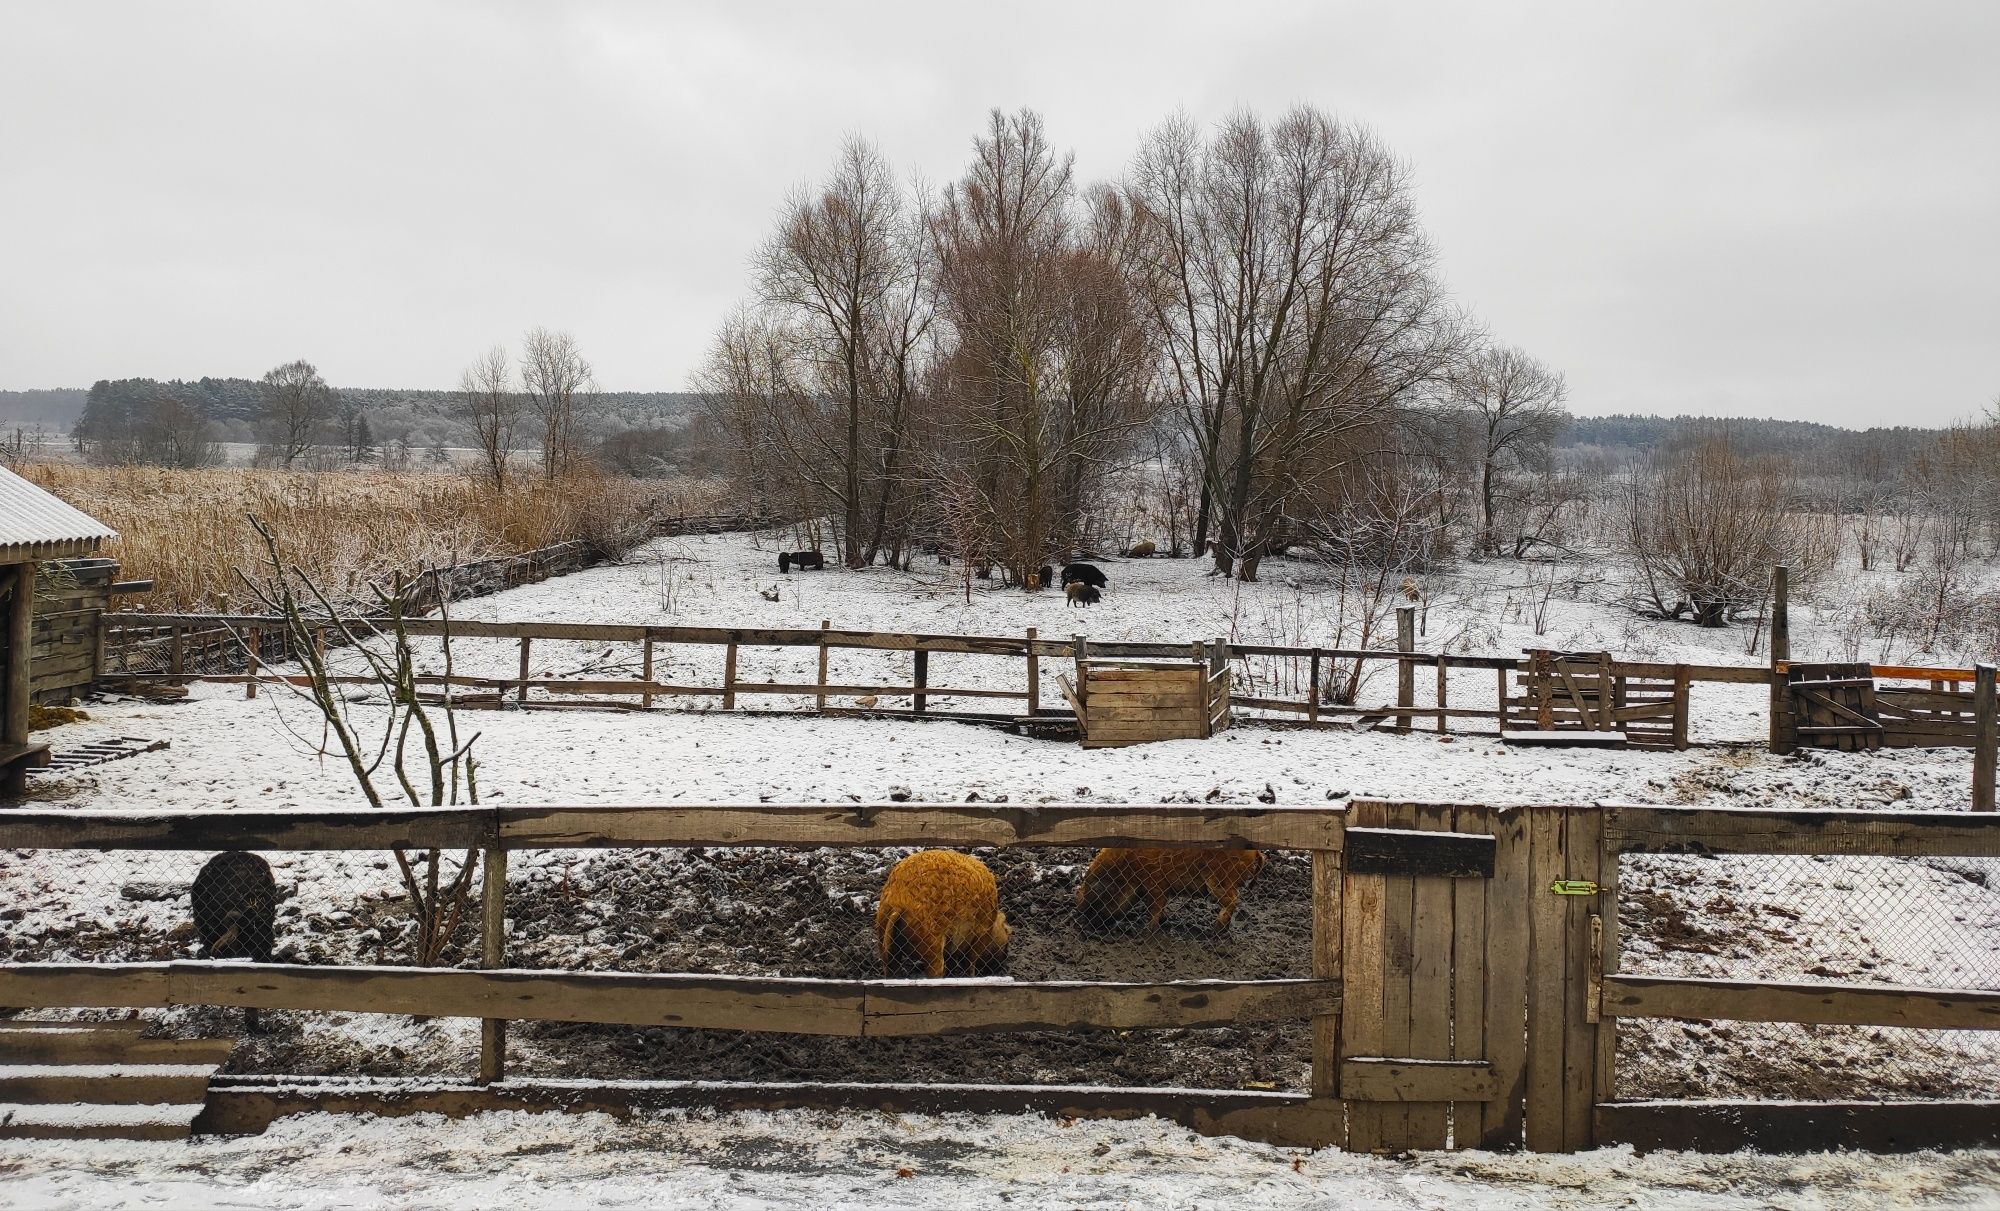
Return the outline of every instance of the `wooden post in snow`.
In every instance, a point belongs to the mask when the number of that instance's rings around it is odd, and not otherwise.
[[[1777,565],[1773,570],[1770,648],[1771,674],[1768,733],[1768,750],[1773,753],[1787,752],[1793,747],[1784,724],[1785,714],[1788,707],[1785,668],[1789,662],[1788,565]]]
[[[1027,704],[1026,714],[1031,716],[1039,713],[1039,692],[1040,688],[1039,657],[1035,650],[1037,635],[1037,627],[1026,628]]]
[[[2000,688],[1996,688],[1996,679],[2000,677],[2000,670],[1994,663],[1981,663],[1975,666],[1975,725],[1974,768],[1972,782],[1972,807],[1973,811],[1992,812],[1996,809],[1996,766],[2000,766]]]
[[[481,967],[488,969],[501,968],[505,962],[505,895],[507,851],[499,848],[486,849],[481,916]],[[501,1019],[482,1019],[479,1079],[482,1084],[490,1084],[505,1078],[505,1021]]]
[[[1394,730],[1403,734],[1411,730],[1411,716],[1406,711],[1414,705],[1414,666],[1408,659],[1399,658],[1397,662],[1397,706],[1406,712],[1398,715]],[[1401,606],[1396,608],[1397,636],[1397,650],[1402,653],[1414,652],[1415,637],[1415,607]]]

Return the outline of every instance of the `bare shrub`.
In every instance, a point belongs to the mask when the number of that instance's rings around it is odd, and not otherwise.
[[[1795,509],[1792,472],[1775,459],[1741,457],[1724,433],[1711,433],[1687,448],[1669,453],[1656,468],[1633,474],[1626,504],[1624,542],[1638,574],[1631,601],[1642,613],[1661,618],[1690,617],[1702,626],[1722,626],[1763,599],[1773,565],[1790,565],[1793,586],[1806,590],[1831,567],[1839,548],[1839,527],[1832,518]]]

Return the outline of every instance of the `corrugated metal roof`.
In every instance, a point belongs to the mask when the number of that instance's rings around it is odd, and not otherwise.
[[[116,537],[115,531],[4,467],[0,467],[0,548],[22,548],[31,558],[64,557],[95,549],[101,541]]]

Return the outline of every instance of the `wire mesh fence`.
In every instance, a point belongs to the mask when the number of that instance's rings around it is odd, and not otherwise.
[[[842,979],[896,977],[1003,975],[1016,979],[1137,982],[1310,976],[1310,865],[1304,854],[1206,850],[1104,851],[1036,848],[939,853],[845,847],[806,850],[761,848],[517,852],[509,857],[507,965],[521,967]],[[1202,1029],[1033,1031],[918,1038],[857,1038],[522,1022],[510,1037],[511,1070],[550,1076],[605,1078],[1105,1084],[1301,1090],[1310,1076],[1310,1025],[1303,1021]]]
[[[1867,984],[1952,989],[2000,989],[2000,859],[1806,855],[1742,856],[1627,855],[1620,860],[1620,970],[1631,974]],[[1822,1099],[2000,1096],[2000,1036],[1988,1031],[1742,1022],[1627,1019],[1620,1021],[1617,1092],[1620,1097]]]
[[[1026,981],[1147,982],[1300,978],[1311,976],[1311,862],[1304,852],[1193,849],[1113,850],[1042,848],[950,852],[957,882],[907,878],[887,897],[907,910],[881,929],[881,906],[900,866],[920,874],[940,851],[852,848],[533,849],[509,854],[502,966],[535,970],[856,979],[929,976],[934,954],[947,976],[1000,975]],[[130,962],[250,960],[310,967],[383,965],[481,967],[479,859],[443,925],[449,934],[427,954],[406,878],[393,852],[225,852],[38,850],[0,853],[0,959],[13,962]],[[521,1021],[509,1030],[509,1071],[517,1075],[590,1079],[1043,1083],[1298,1090],[1309,1086],[1310,1022],[1303,1020],[1168,1030],[1055,1030],[906,1038],[870,1038]],[[159,1033],[243,1036],[232,1071],[309,1075],[464,1074],[479,1047],[472,1021],[324,1011],[262,1011],[248,1032],[240,1010],[192,1006],[146,1012]],[[440,886],[452,887],[463,852],[440,854]],[[410,877],[427,888],[426,851],[409,851]],[[39,1017],[93,1016],[97,1011],[47,1011]]]

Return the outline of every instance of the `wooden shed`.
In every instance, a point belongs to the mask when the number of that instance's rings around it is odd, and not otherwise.
[[[95,554],[106,540],[117,537],[113,530],[5,468],[0,468],[0,616],[5,625],[0,627],[0,798],[15,798],[25,792],[27,769],[48,762],[47,746],[29,741],[36,564],[46,561],[81,558]]]

